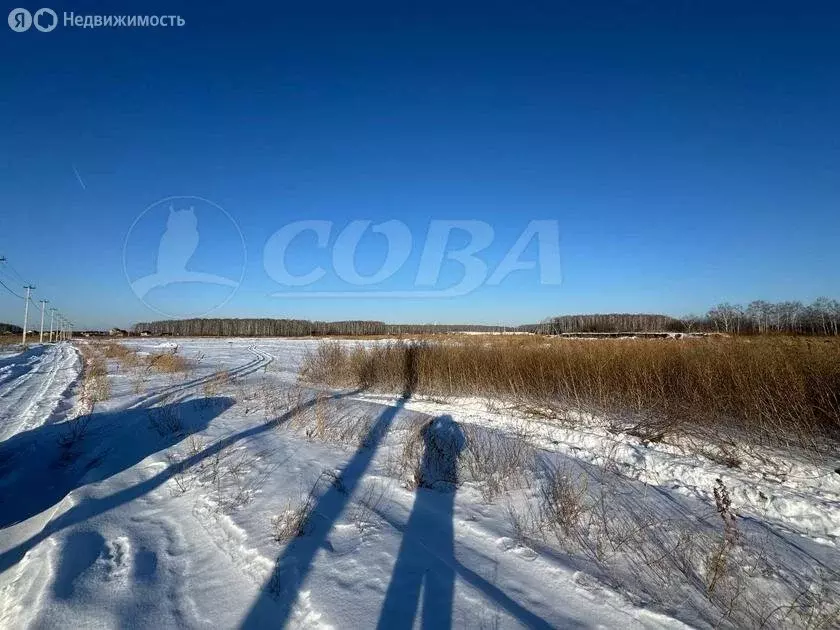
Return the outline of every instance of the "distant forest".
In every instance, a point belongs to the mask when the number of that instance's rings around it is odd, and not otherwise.
[[[390,324],[378,321],[359,320],[327,322],[292,319],[237,319],[207,318],[159,321],[135,324],[132,331],[137,334],[188,336],[332,336],[421,334],[455,332],[532,332],[546,334],[660,332],[719,332],[733,334],[766,334],[766,333],[840,336],[840,301],[821,297],[808,306],[794,301],[775,303],[755,301],[745,306],[727,303],[719,304],[702,315],[690,315],[679,318],[658,314],[599,314],[565,315],[551,318],[539,323],[512,327],[508,326],[439,324]]]
[[[4,323],[0,322],[0,334],[22,334],[22,328],[18,326],[12,324]]]
[[[389,324],[378,321],[358,320],[327,322],[292,319],[250,318],[232,319],[212,318],[200,319],[169,320],[135,324],[133,333],[147,332],[154,335],[201,336],[275,336],[282,337],[352,335],[382,335],[438,333],[461,331],[490,332],[518,329],[514,327],[471,325],[399,324]]]

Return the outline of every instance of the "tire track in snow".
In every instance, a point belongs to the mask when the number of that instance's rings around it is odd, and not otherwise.
[[[57,395],[48,396],[60,372],[73,369],[73,364],[77,358],[75,350],[70,346],[59,346],[58,350],[61,355],[57,360],[52,362],[48,376],[43,381],[41,386],[21,413],[24,424],[22,430],[28,430],[40,426],[49,418],[57,407],[61,398],[79,374],[76,370],[73,377],[68,383],[58,382],[60,388]],[[40,415],[36,413],[46,403],[48,407],[48,412]]]
[[[183,383],[176,384],[162,390],[144,395],[124,409],[134,409],[150,407],[175,395],[201,386],[213,380],[221,372],[231,379],[239,378],[253,373],[265,367],[274,360],[273,356],[256,348],[256,346],[252,346],[247,349],[256,357],[254,359],[240,366],[226,370],[221,371]]]
[[[0,397],[4,408],[0,420],[0,438],[6,439],[17,433],[35,428],[47,422],[62,402],[67,398],[72,387],[80,375],[80,364],[75,348],[68,344],[59,344],[49,348],[39,356],[30,370],[13,381],[11,385]]]

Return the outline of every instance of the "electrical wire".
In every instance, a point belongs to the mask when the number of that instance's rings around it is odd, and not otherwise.
[[[1,286],[6,289],[9,293],[16,297],[20,299],[25,299],[24,296],[20,295],[11,289],[4,283],[0,279],[0,286]]]
[[[23,277],[11,263],[7,260],[4,264],[4,267],[10,270],[16,277],[19,281],[25,285],[32,284],[27,282]]]
[[[20,272],[11,265],[8,260],[0,261],[0,287],[15,297],[29,303],[36,311],[41,308],[37,302],[29,295],[25,296],[18,293],[9,287],[9,284],[20,283],[26,287],[31,286],[32,283],[26,281]],[[55,313],[58,314],[57,308]]]

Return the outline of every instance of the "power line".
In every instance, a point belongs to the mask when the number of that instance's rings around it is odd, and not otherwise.
[[[1,286],[6,289],[9,293],[16,297],[20,299],[26,299],[21,295],[17,293],[11,289],[4,283],[0,279],[0,286]]]
[[[12,295],[24,301],[24,313],[22,333],[22,342],[25,346],[29,323],[29,304],[38,309],[39,305],[32,299],[32,292],[37,288],[30,283],[23,280],[23,276],[10,264],[5,256],[0,256],[0,270],[6,278],[5,283],[0,277],[0,287]],[[50,308],[50,342],[52,342],[55,331],[55,341],[61,341],[71,338],[67,327],[72,325],[54,308]],[[50,300],[40,299],[40,305],[41,317],[39,342],[43,344],[46,305]],[[14,283],[13,277],[20,279],[26,291],[26,296],[22,295],[10,288],[7,282]],[[60,324],[59,330],[54,331],[53,327],[55,319]]]
[[[9,269],[16,276],[17,280],[25,285],[30,284],[15,268],[11,263],[4,259],[5,267]]]

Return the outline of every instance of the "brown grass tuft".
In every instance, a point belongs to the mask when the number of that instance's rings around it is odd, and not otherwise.
[[[148,360],[148,365],[153,370],[162,373],[174,373],[187,371],[189,367],[188,361],[183,357],[174,353],[157,353],[149,355]]]

